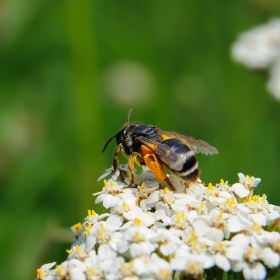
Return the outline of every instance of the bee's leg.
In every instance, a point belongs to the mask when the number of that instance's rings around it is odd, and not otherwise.
[[[164,180],[169,186],[172,191],[176,191],[176,189],[174,185],[172,183],[168,177],[167,176]]]
[[[115,172],[119,167],[119,162],[118,157],[121,150],[121,146],[120,145],[114,150],[113,159],[113,167],[114,169],[112,173],[113,175]]]
[[[133,187],[134,181],[134,168],[135,156],[133,155],[131,155],[128,160],[129,174],[130,185],[128,186]]]
[[[146,154],[144,157],[145,164],[149,167],[150,171],[160,180],[164,180],[168,185],[172,191],[175,191],[176,189],[171,182],[167,176],[167,174],[162,163],[160,163],[155,154]]]

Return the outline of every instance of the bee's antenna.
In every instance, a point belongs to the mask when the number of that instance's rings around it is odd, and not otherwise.
[[[131,108],[128,113],[127,121],[129,125],[130,122],[130,118],[132,114],[133,110],[132,108]]]
[[[102,151],[102,154],[106,149],[111,140],[117,136],[118,135],[115,135],[109,139],[106,143]]]

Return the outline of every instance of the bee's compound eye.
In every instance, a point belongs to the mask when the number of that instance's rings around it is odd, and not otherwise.
[[[123,142],[123,130],[122,130],[119,132],[118,133],[116,137],[116,141],[118,145],[119,144]]]

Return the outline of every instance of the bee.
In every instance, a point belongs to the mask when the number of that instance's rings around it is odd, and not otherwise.
[[[218,153],[217,149],[210,144],[202,140],[186,135],[167,130],[151,125],[147,125],[136,123],[129,123],[129,119],[131,114],[131,109],[128,116],[128,123],[115,135],[108,140],[102,151],[103,153],[112,139],[116,138],[117,145],[113,155],[113,173],[118,169],[119,165],[118,157],[121,151],[128,156],[128,162],[130,186],[133,186],[134,180],[134,175],[133,171],[135,162],[141,166],[147,166],[154,175],[160,180],[165,181],[171,190],[175,191],[176,189],[168,177],[166,170],[166,168],[172,173],[178,177],[188,185],[191,182],[196,182],[200,174],[200,170],[198,166],[198,162],[195,156],[196,153],[211,154],[216,154]]]

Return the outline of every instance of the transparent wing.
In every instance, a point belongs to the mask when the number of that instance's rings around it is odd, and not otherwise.
[[[146,147],[151,149],[151,152],[155,154],[158,158],[161,161],[167,165],[169,165],[175,163],[179,160],[181,160],[181,155],[175,152],[168,146],[159,142],[155,141],[151,139],[140,136],[137,139],[141,144],[146,146]]]
[[[180,141],[184,142],[196,153],[210,154],[210,155],[219,153],[218,152],[218,151],[215,147],[208,143],[200,139],[190,136],[178,133],[171,131],[161,129],[157,127],[153,128],[162,136],[168,138],[174,138],[179,140]]]

